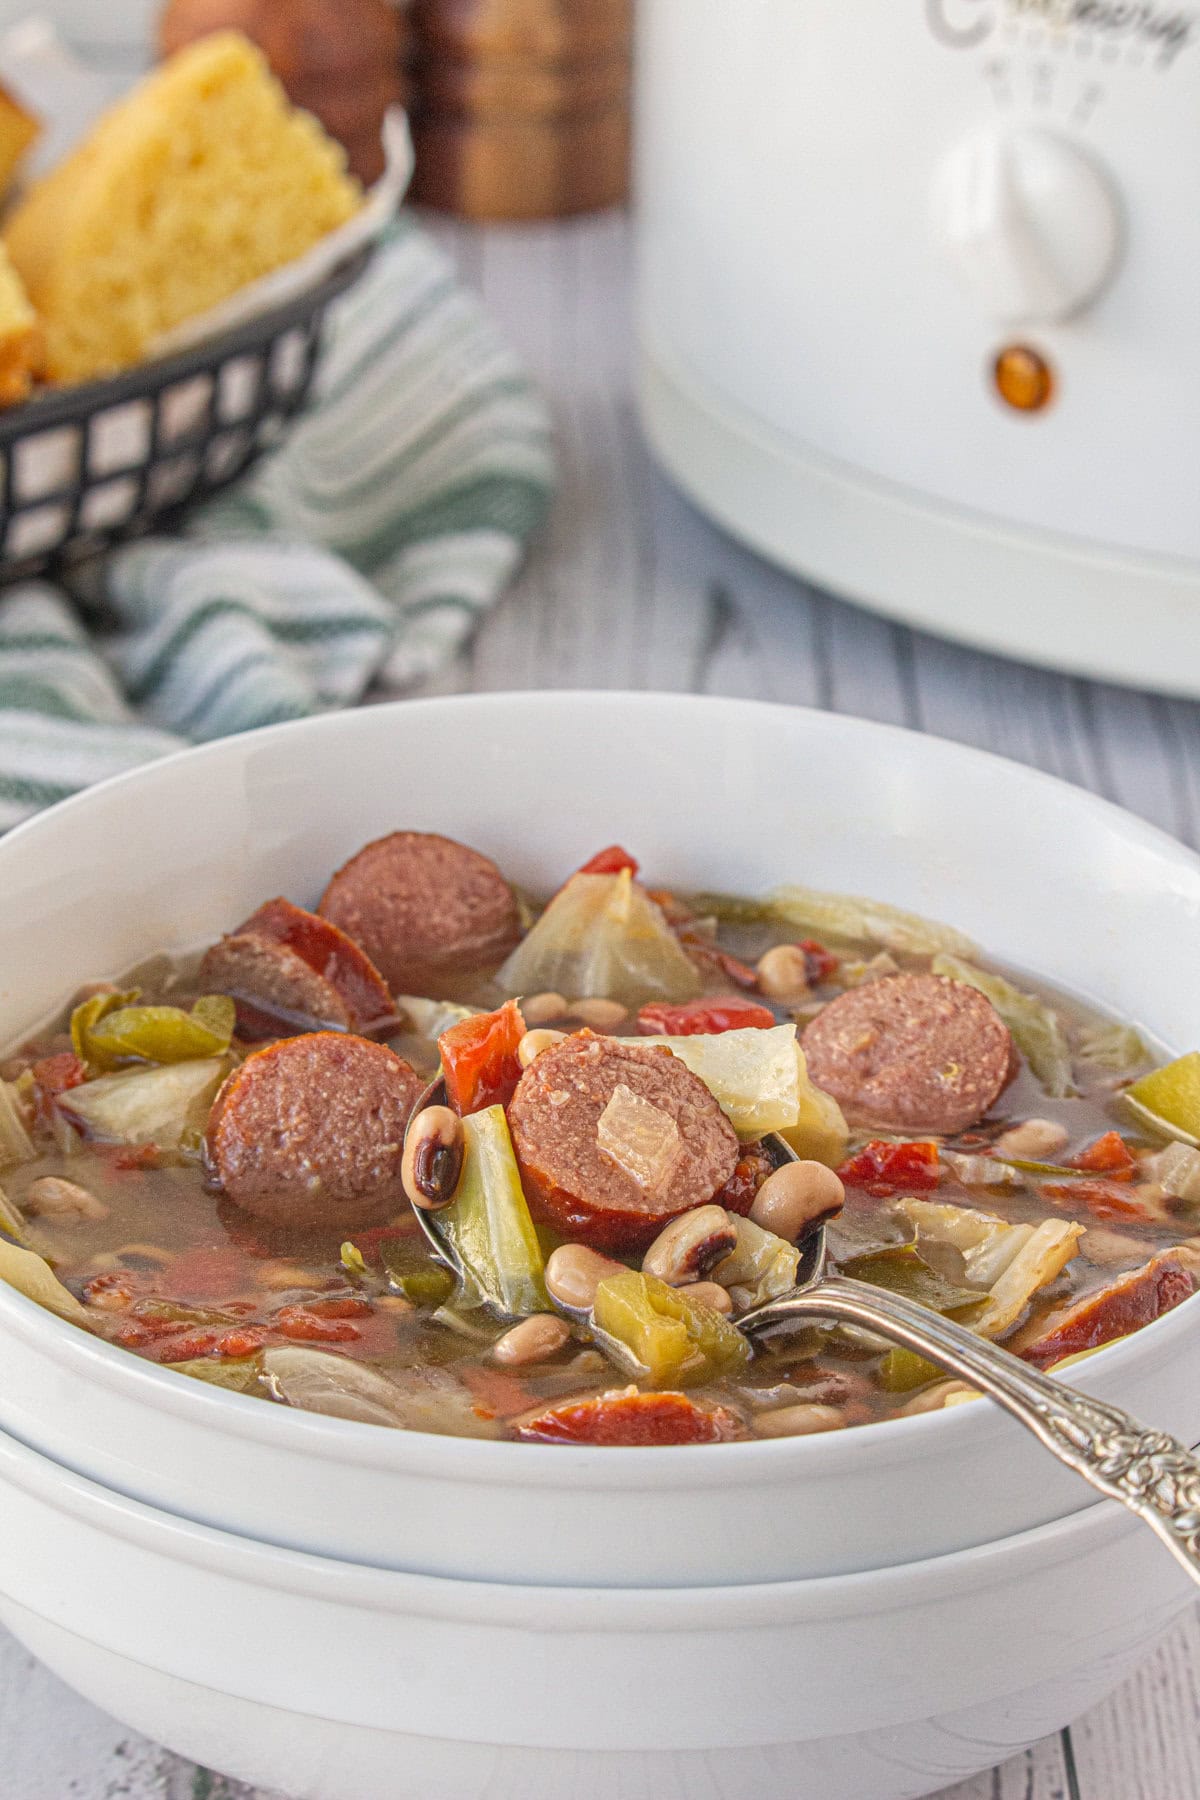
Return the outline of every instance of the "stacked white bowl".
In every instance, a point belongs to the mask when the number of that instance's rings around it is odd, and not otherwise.
[[[1188,1582],[1145,1528],[1070,1477],[988,1403],[821,1437],[705,1448],[594,1450],[501,1444],[402,1433],[289,1411],[174,1376],[86,1336],[7,1290],[0,1291],[1,1619],[66,1679],[126,1721],[209,1765],[310,1800],[495,1795],[754,1800],[894,1800],[936,1791],[1064,1724],[1115,1685],[1192,1596]],[[619,839],[641,855],[656,884],[756,892],[786,878],[875,895],[957,924],[998,955],[1107,1005],[1174,1050],[1189,1048],[1200,983],[1193,973],[1200,863],[1176,844],[1091,797],[997,759],[856,721],[744,703],[598,694],[485,697],[372,709],[225,741],[97,789],[0,841],[0,1041],[17,1039],[79,982],[128,968],[151,950],[201,944],[278,892],[310,904],[328,872],[367,839],[399,826],[440,830],[487,850],[519,881],[546,890],[596,845]],[[1200,1437],[1196,1301],[1084,1365],[1080,1384],[1193,1441]]]

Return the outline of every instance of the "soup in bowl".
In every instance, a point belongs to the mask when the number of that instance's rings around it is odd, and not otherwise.
[[[191,1516],[299,1547],[442,1573],[569,1581],[755,1580],[896,1562],[986,1539],[1083,1506],[1089,1497],[991,1408],[913,1357],[846,1332],[805,1333],[752,1356],[737,1317],[790,1285],[805,1232],[823,1219],[838,1268],[913,1296],[1050,1369],[1094,1351],[1070,1378],[1191,1435],[1192,1169],[1186,956],[1200,885],[1189,853],[1090,797],[991,758],[874,726],[771,707],[655,697],[547,695],[412,704],[280,729],[193,752],[81,797],[0,844],[10,915],[4,1103],[7,1219],[0,1312],[10,1369],[0,1423],[94,1478]]]

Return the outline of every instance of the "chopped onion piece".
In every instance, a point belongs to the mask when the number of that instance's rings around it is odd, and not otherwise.
[[[647,1195],[654,1194],[664,1186],[682,1150],[682,1140],[675,1120],[666,1112],[636,1093],[624,1083],[618,1083],[599,1120],[596,1133],[598,1147],[632,1178]]]
[[[1022,1185],[1023,1179],[1021,1172],[1010,1164],[989,1156],[965,1154],[943,1151],[940,1158],[964,1186],[999,1186],[1018,1187]]]
[[[1200,1203],[1200,1151],[1180,1142],[1173,1142],[1146,1161],[1143,1167],[1167,1193],[1190,1204]]]

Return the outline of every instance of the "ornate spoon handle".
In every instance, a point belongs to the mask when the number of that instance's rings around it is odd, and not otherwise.
[[[1200,1459],[1171,1435],[1147,1428],[1115,1406],[1093,1399],[1037,1371],[995,1344],[903,1297],[839,1275],[756,1308],[738,1321],[742,1329],[755,1336],[823,1319],[863,1327],[917,1353],[988,1394],[1031,1431],[1051,1453],[1105,1495],[1120,1501],[1152,1527],[1191,1576],[1200,1584]]]

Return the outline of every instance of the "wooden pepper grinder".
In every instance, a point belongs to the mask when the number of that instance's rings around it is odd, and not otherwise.
[[[389,0],[169,0],[158,29],[161,53],[168,56],[197,38],[220,29],[237,28],[259,45],[294,104],[314,113],[329,133],[346,147],[351,171],[367,186],[379,178],[385,165],[380,131],[386,109],[402,99],[403,28],[399,12]]]
[[[475,219],[529,219],[584,211],[621,202],[628,192],[632,0],[413,0],[411,120],[417,161],[412,198]]]

